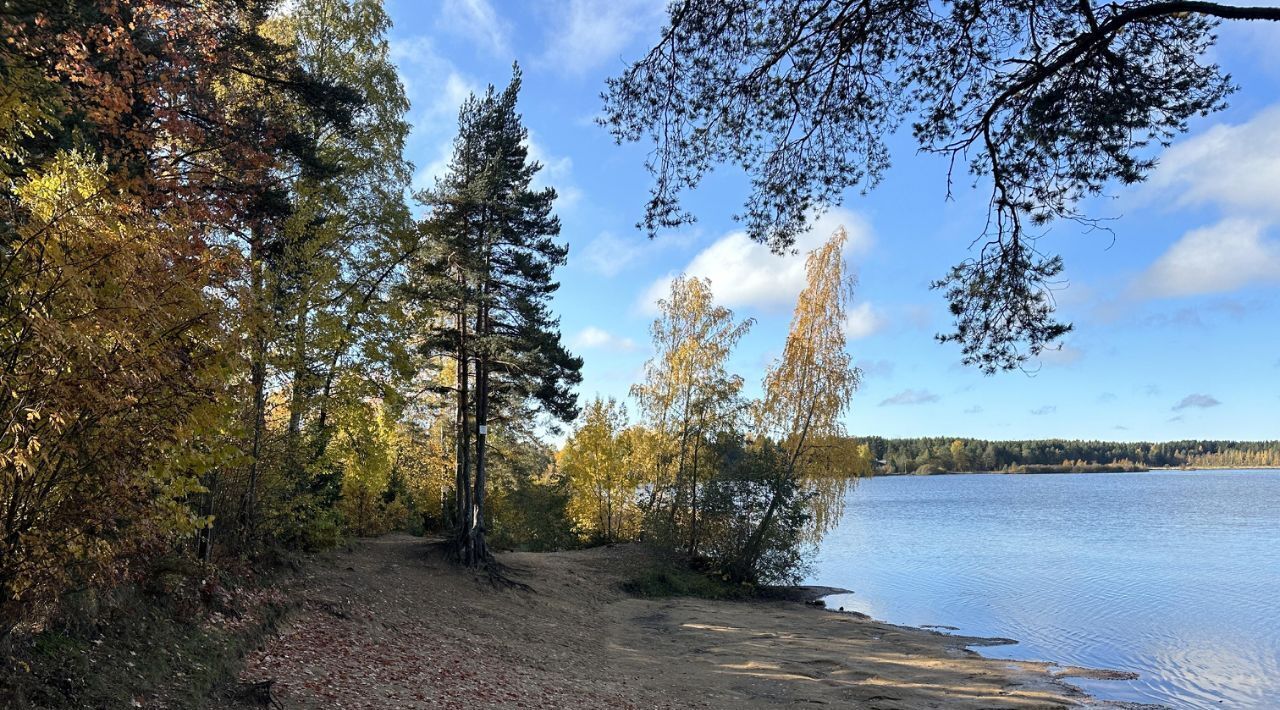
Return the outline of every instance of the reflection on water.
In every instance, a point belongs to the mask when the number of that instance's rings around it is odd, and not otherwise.
[[[986,656],[1049,660],[1064,664],[1137,671],[1136,681],[1071,681],[1099,697],[1198,708],[1280,708],[1280,470],[1122,474],[971,475],[875,478],[850,493],[844,518],[822,543],[810,582],[849,588],[856,593],[829,598],[827,603],[906,625],[938,624],[959,627],[958,633],[1018,638],[1019,645],[981,649]]]

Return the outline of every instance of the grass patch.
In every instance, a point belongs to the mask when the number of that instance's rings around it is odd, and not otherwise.
[[[238,689],[237,678],[244,656],[275,630],[288,605],[274,590],[259,588],[236,590],[231,606],[193,609],[186,598],[167,594],[158,594],[133,587],[109,592],[110,599],[94,602],[93,622],[78,619],[73,623],[58,623],[31,637],[10,640],[0,652],[0,706],[15,710],[78,708],[129,708],[137,705],[197,709],[213,705],[224,692],[233,693]]]
[[[634,577],[622,583],[622,590],[637,597],[656,598],[684,596],[720,600],[740,600],[754,598],[756,594],[756,587],[748,585],[735,585],[711,574],[674,563],[664,563],[644,570]]]

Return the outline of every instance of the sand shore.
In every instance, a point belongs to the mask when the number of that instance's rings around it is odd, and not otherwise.
[[[898,626],[789,601],[725,602],[686,598],[652,600],[628,597],[617,586],[643,561],[643,552],[629,545],[561,553],[507,553],[499,558],[531,591],[499,587],[448,565],[438,550],[418,538],[396,535],[364,542],[315,565],[287,591],[302,603],[280,634],[250,656],[241,679],[248,681],[274,680],[273,695],[287,708],[774,708],[808,704],[846,709],[1138,707],[1092,700],[1046,664],[986,659],[968,648],[993,642]]]

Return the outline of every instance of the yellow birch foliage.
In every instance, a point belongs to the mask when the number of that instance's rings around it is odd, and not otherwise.
[[[630,449],[632,437],[626,429],[627,417],[625,407],[613,398],[606,400],[597,398],[584,409],[579,428],[569,437],[559,454],[559,468],[570,481],[570,497],[568,511],[576,531],[582,538],[611,542],[630,538],[638,532],[638,511],[634,502],[641,477],[633,462]]]
[[[815,496],[814,512],[814,534],[820,534],[838,521],[848,481],[870,473],[871,454],[867,446],[847,443],[842,418],[859,383],[860,374],[846,349],[845,323],[847,306],[852,297],[853,281],[848,275],[842,252],[848,236],[842,226],[821,246],[809,254],[806,261],[806,287],[800,292],[782,354],[766,372],[763,398],[757,409],[757,431],[779,443],[786,453],[788,467]]]
[[[455,484],[456,450],[453,434],[453,421],[450,417],[439,416],[423,425],[402,423],[396,455],[396,465],[402,473],[405,485],[414,503],[414,510],[436,522],[443,521],[447,513],[448,498]]]
[[[358,536],[383,533],[397,521],[387,521],[381,497],[388,486],[399,436],[395,422],[377,402],[361,401],[337,409],[337,431],[331,446],[331,457],[342,469],[341,501],[339,506],[350,529]]]
[[[434,363],[435,369],[428,369],[421,386],[425,393],[416,401],[410,421],[400,424],[403,430],[397,460],[406,485],[418,512],[429,517],[433,523],[442,524],[451,512],[448,504],[456,484],[457,449],[456,424],[452,408],[452,396],[457,386],[458,375],[456,362],[447,358],[440,358]]]
[[[633,386],[631,392],[638,402],[646,426],[649,430],[648,479],[652,497],[646,507],[653,509],[677,502],[663,496],[678,496],[684,483],[685,472],[693,457],[693,438],[710,431],[735,429],[735,406],[742,383],[741,377],[727,373],[726,362],[733,349],[754,323],[752,319],[736,322],[732,310],[714,303],[709,279],[681,276],[672,280],[669,295],[658,303],[660,313],[650,329],[655,355],[645,364],[645,380]]]

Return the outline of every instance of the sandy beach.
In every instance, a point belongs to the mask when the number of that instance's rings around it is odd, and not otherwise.
[[[273,681],[272,696],[286,708],[767,708],[801,705],[912,710],[918,708],[995,708],[1138,707],[1093,700],[1062,679],[1065,671],[1045,664],[986,659],[968,648],[993,642],[898,626],[789,601],[725,602],[689,598],[643,599],[626,596],[617,585],[644,561],[644,551],[631,545],[561,553],[505,553],[499,559],[529,590],[497,586],[449,564],[435,546],[404,534],[364,541],[316,563],[287,590],[301,605],[278,634],[248,658],[242,681]]]

